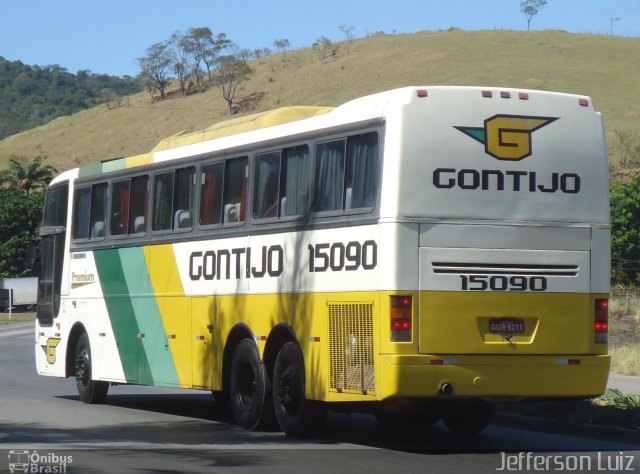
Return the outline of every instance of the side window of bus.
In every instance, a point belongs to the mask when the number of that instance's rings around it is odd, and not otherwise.
[[[378,134],[374,132],[348,138],[347,147],[347,157],[346,180],[344,206],[345,209],[370,208],[375,207],[378,176]]]
[[[225,177],[223,205],[223,224],[244,222],[245,218],[246,203],[247,199],[248,161],[247,157],[232,159],[225,161]]]
[[[188,229],[192,227],[192,221],[195,205],[195,167],[190,167],[156,175],[154,179],[154,198],[152,220],[152,230]]]
[[[378,134],[373,132],[350,137],[346,139],[323,143],[319,143],[316,148],[315,189],[313,205],[313,210],[317,212],[369,208],[375,205],[377,186],[378,162]]]
[[[306,210],[308,187],[309,161],[308,146],[299,146],[286,149],[281,152],[272,152],[256,156],[253,207],[253,218],[258,219],[299,216],[304,214]]]
[[[107,183],[101,183],[90,187],[77,189],[74,200],[74,213],[73,232],[72,234],[74,239],[103,239],[105,235],[107,197]]]
[[[335,141],[316,144],[315,190],[313,204],[313,210],[317,212],[337,210],[343,209],[344,170],[345,160],[345,148],[346,140]]]
[[[222,199],[224,172],[224,162],[217,163],[203,166],[201,172],[200,199],[200,208],[199,225],[212,225],[221,223],[222,211]]]
[[[148,176],[142,176],[113,182],[113,192],[111,206],[111,223],[110,227],[111,235],[125,235],[138,234],[146,232],[147,224],[148,184]]]

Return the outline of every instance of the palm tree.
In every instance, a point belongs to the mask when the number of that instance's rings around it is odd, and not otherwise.
[[[9,160],[9,164],[8,169],[0,171],[0,184],[7,184],[11,187],[15,187],[21,189],[27,194],[32,190],[38,188],[44,188],[50,183],[57,171],[55,168],[49,165],[42,165],[43,157],[39,156],[32,159],[30,163],[22,164],[27,160],[23,157],[19,157],[14,155]]]

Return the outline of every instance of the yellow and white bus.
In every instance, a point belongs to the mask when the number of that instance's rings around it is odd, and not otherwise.
[[[604,393],[609,367],[607,344],[610,246],[607,156],[601,117],[588,97],[550,92],[478,87],[407,87],[356,99],[336,108],[289,107],[220,123],[206,130],[169,137],[147,154],[98,163],[61,173],[49,187],[41,232],[41,267],[35,347],[38,374],[57,377],[75,376],[81,400],[88,403],[103,402],[110,384],[141,384],[209,390],[228,402],[239,425],[251,430],[277,422],[287,434],[302,435],[319,426],[327,409],[374,412],[382,423],[413,422],[432,423],[441,418],[453,432],[479,432],[490,420],[493,399],[500,397],[589,397]]]

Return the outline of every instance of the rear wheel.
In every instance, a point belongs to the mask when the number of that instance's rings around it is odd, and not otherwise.
[[[453,433],[466,435],[479,433],[487,427],[492,417],[494,409],[493,403],[477,399],[472,400],[463,400],[452,403],[448,406],[443,414],[443,420],[445,424]]]
[[[92,380],[92,360],[89,339],[86,333],[82,333],[78,339],[75,350],[75,373],[77,389],[81,400],[85,403],[94,404],[101,403],[105,400],[109,386],[108,382]]]
[[[271,395],[271,389],[264,365],[260,359],[255,343],[248,339],[244,339],[238,344],[233,355],[230,382],[230,402],[237,424],[248,430],[263,429],[275,425],[275,417],[273,413],[273,405]]]
[[[280,349],[275,362],[273,374],[273,399],[276,417],[281,428],[289,436],[308,436],[318,431],[323,425],[327,411],[324,404],[307,399],[305,393],[305,375],[303,355],[299,345],[295,342],[288,342]]]

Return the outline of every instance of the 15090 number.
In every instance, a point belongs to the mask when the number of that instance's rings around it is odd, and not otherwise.
[[[352,241],[345,244],[341,242],[330,243],[321,243],[314,245],[308,244],[309,258],[309,272],[342,271],[354,271],[359,269],[370,270],[374,269],[377,265],[377,243],[371,239],[361,243],[357,241]]]
[[[496,275],[460,275],[461,283],[461,289],[464,291],[526,291],[541,292],[547,290],[547,278],[540,276],[522,276],[516,275],[512,276]]]

